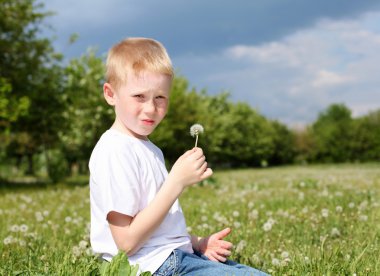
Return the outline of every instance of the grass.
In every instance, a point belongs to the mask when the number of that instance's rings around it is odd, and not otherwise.
[[[276,275],[380,275],[380,168],[378,164],[356,165],[342,165],[294,166],[275,168],[220,171],[215,173],[212,179],[186,190],[180,199],[190,232],[199,236],[207,235],[230,226],[233,230],[228,239],[235,244],[232,259]],[[100,266],[96,256],[91,255],[89,240],[89,190],[87,184],[87,175],[56,185],[8,183],[0,186],[0,255],[0,275],[96,275]]]

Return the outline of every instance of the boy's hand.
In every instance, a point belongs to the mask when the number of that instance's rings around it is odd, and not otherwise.
[[[174,182],[178,184],[183,188],[190,185],[197,183],[211,176],[213,173],[211,169],[207,168],[207,164],[206,159],[201,148],[196,147],[186,152],[176,161],[171,170],[168,176]]]
[[[226,228],[221,231],[213,234],[205,238],[199,239],[198,243],[195,249],[200,252],[213,261],[221,262],[225,262],[231,254],[232,243],[223,240],[226,236],[230,234],[231,230],[230,228]]]

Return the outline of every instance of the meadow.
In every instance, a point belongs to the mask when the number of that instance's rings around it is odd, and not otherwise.
[[[232,232],[228,239],[234,243],[234,252],[231,258],[275,275],[380,275],[380,164],[348,164],[346,165],[329,165],[295,166],[271,168],[217,171],[212,178],[185,191],[180,200],[187,219],[189,231],[194,234],[204,236],[227,227],[232,227]],[[0,275],[97,275],[100,264],[91,251],[89,241],[89,189],[87,183],[87,176],[80,176],[55,185],[40,184],[0,184]]]

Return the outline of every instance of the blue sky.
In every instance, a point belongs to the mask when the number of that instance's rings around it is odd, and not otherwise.
[[[218,0],[200,1],[160,0],[135,1],[125,0],[75,0],[44,0],[46,10],[57,12],[47,20],[54,30],[56,50],[63,53],[67,58],[77,57],[85,53],[87,48],[96,46],[99,55],[104,55],[111,46],[125,37],[140,36],[155,38],[164,44],[172,58],[174,66],[197,90],[206,89],[210,95],[229,90],[231,100],[247,102],[268,118],[277,119],[291,126],[303,126],[315,120],[320,112],[332,103],[345,103],[352,111],[354,116],[359,116],[380,108],[380,11],[380,0],[324,0],[316,1],[294,0],[238,0],[232,1]],[[72,45],[67,44],[72,33],[79,33],[79,39]]]

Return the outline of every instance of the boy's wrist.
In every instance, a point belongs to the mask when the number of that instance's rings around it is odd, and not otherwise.
[[[200,240],[203,238],[193,235],[191,235],[191,240],[192,246],[194,251],[200,252]]]
[[[171,191],[178,196],[183,192],[184,188],[176,181],[170,177],[170,174],[166,179],[164,185],[168,186],[170,190]]]

